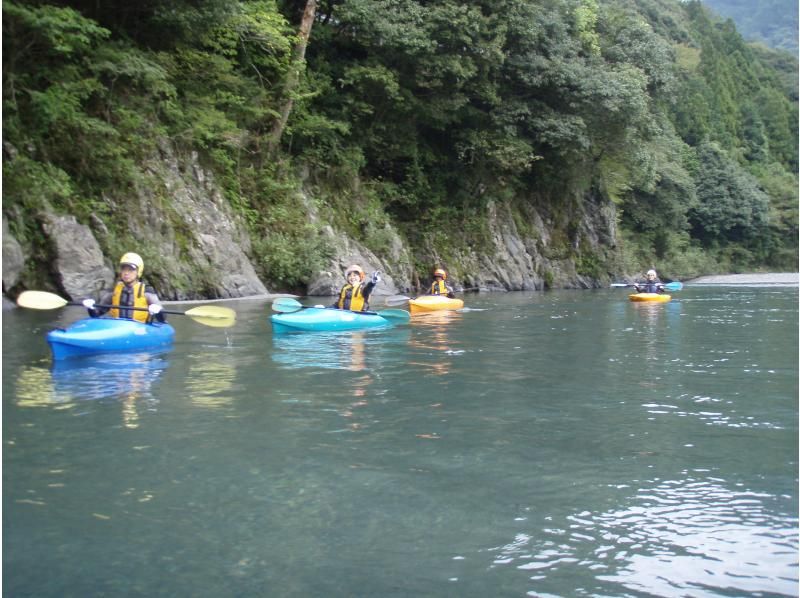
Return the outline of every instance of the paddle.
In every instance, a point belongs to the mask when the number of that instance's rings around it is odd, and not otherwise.
[[[212,327],[229,327],[234,325],[236,316],[235,311],[227,307],[207,305],[195,307],[184,312],[180,311],[163,309],[161,313],[179,315],[187,315],[199,323]],[[55,309],[69,305],[74,306],[82,306],[82,302],[72,302],[52,293],[40,291],[24,291],[17,299],[17,305],[27,308],[43,310]],[[131,307],[124,308],[139,311],[147,311],[147,308]],[[113,308],[113,305],[95,304],[95,307],[106,308]]]
[[[396,306],[401,305],[409,301],[410,299],[409,297],[402,295],[393,295],[385,298],[384,304],[388,306]]]
[[[683,286],[681,282],[676,281],[674,282],[666,283],[662,285],[664,290],[673,291],[678,291],[682,290]],[[636,286],[632,283],[613,283],[610,285],[612,288],[629,287]],[[642,286],[646,283],[638,283]]]
[[[313,308],[313,306],[304,306],[294,299],[290,298],[279,298],[272,302],[272,310],[281,313],[292,313],[300,310]],[[378,315],[387,319],[402,322],[410,320],[410,313],[404,310],[398,309],[387,309],[379,311],[353,312],[363,314]]]

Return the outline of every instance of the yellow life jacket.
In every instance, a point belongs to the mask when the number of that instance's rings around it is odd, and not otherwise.
[[[147,311],[133,311],[123,310],[126,307],[148,308],[148,303],[145,294],[145,284],[137,280],[132,286],[133,300],[133,305],[128,304],[124,305],[121,304],[122,295],[126,285],[121,281],[116,284],[113,292],[112,303],[115,307],[111,308],[108,313],[112,318],[121,318],[120,312],[125,311],[132,314],[131,319],[141,322],[146,322],[149,315]]]
[[[448,290],[446,284],[444,280],[435,280],[432,284],[430,294],[437,295],[448,295]]]
[[[348,283],[343,286],[340,295],[337,305],[338,309],[346,309],[354,311],[364,311],[368,309],[368,305],[366,302],[362,293],[363,285],[359,283],[352,285]]]

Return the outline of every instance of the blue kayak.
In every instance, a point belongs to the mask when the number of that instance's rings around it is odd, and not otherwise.
[[[274,332],[305,331],[328,331],[351,330],[379,328],[393,326],[392,322],[375,312],[358,312],[329,308],[319,308],[309,307],[290,313],[272,314],[271,319]]]
[[[132,320],[107,318],[86,318],[73,323],[65,329],[57,329],[47,333],[47,340],[50,345],[54,359],[59,360],[71,357],[121,351],[135,352],[163,347],[172,343],[175,332],[169,324],[163,323],[147,324]]]

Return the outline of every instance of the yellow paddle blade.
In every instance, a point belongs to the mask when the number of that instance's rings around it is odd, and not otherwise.
[[[211,327],[218,327],[222,328],[227,327],[232,327],[235,323],[235,319],[209,318],[193,316],[190,316],[192,320],[203,325]]]
[[[216,324],[219,325],[232,325],[236,318],[236,312],[232,309],[220,306],[200,306],[187,310],[184,314],[194,318],[201,318],[204,320],[208,319],[209,320],[230,321],[230,324]]]
[[[27,308],[45,310],[49,310],[62,307],[70,303],[65,299],[52,293],[40,291],[24,291],[17,297],[17,305]]]

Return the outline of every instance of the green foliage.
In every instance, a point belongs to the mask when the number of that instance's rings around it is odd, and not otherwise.
[[[577,36],[588,53],[594,55],[599,55],[600,51],[600,38],[596,30],[598,19],[598,4],[597,0],[581,0],[580,4],[575,9],[575,27]]]
[[[690,218],[695,228],[701,228],[705,238],[711,241],[745,241],[755,239],[763,235],[768,224],[769,197],[759,187],[756,179],[744,171],[717,146],[713,144],[703,144],[698,149],[700,167],[697,173],[697,205],[690,211]]]
[[[600,254],[572,249],[567,229],[589,188],[618,205],[627,259],[648,263],[656,259],[683,273],[711,267],[790,263],[797,244],[797,60],[744,42],[732,23],[716,20],[699,2],[664,0],[442,0],[344,0],[319,4],[302,72],[291,94],[293,108],[277,153],[267,154],[269,134],[281,107],[297,35],[295,22],[305,3],[244,0],[63,1],[63,9],[33,1],[11,0],[3,4],[3,136],[10,154],[4,169],[4,210],[30,216],[45,203],[86,220],[91,212],[108,219],[135,194],[143,159],[155,156],[163,139],[200,153],[231,205],[247,221],[262,276],[272,284],[299,288],[331,252],[319,230],[326,220],[379,253],[390,246],[389,224],[399,228],[414,247],[436,246],[441,255],[455,256],[468,244],[475,252],[492,247],[485,214],[490,201],[513,207],[519,231],[533,236],[524,208],[546,204],[554,223],[552,251],[589,276],[603,276]],[[301,184],[313,198],[297,199]]]
[[[36,213],[50,206],[66,210],[74,204],[75,196],[75,190],[68,174],[52,165],[33,160],[23,155],[19,155],[12,159],[4,161],[3,172],[3,194],[6,199],[27,213]]]

